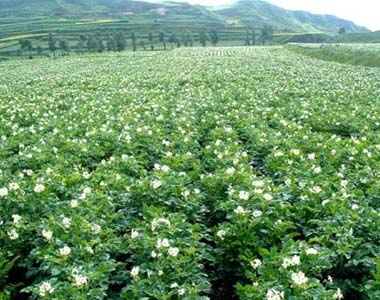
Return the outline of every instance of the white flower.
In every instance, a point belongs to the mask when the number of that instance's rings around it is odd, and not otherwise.
[[[83,193],[86,194],[86,195],[91,193],[91,188],[87,187],[85,189],[84,187]]]
[[[49,282],[45,281],[39,285],[39,295],[42,297],[46,297],[48,295],[53,293],[54,291],[54,289]]]
[[[157,189],[162,186],[162,182],[159,180],[154,180],[151,182],[151,186],[153,189]]]
[[[252,182],[252,185],[257,188],[262,188],[265,184],[266,183],[262,180],[256,180]]]
[[[217,236],[222,240],[224,240],[226,233],[226,231],[224,230],[220,230],[217,232]]]
[[[78,274],[73,274],[74,280],[74,284],[79,287],[87,284],[88,282],[88,278],[85,276]]]
[[[295,273],[294,272],[291,276],[293,282],[298,285],[302,285],[307,283],[308,281],[308,279],[303,272],[299,271],[301,272]]]
[[[228,167],[225,173],[228,175],[231,175],[235,173],[235,171],[236,171],[234,167],[230,167],[229,169]]]
[[[50,241],[52,239],[53,233],[52,231],[43,229],[42,231],[42,235],[46,240]]]
[[[185,294],[185,289],[183,288],[179,289],[178,290],[178,295],[181,296]]]
[[[62,222],[63,227],[65,228],[69,228],[71,225],[71,219],[67,217],[63,217]]]
[[[137,239],[139,235],[138,231],[137,231],[134,229],[132,229],[131,232],[131,238],[133,239]]]
[[[263,196],[265,200],[270,201],[273,199],[273,196],[268,193],[265,193]]]
[[[10,183],[9,185],[9,189],[15,191],[19,189],[19,184],[17,183]]]
[[[262,264],[261,260],[257,259],[256,259],[252,261],[251,260],[250,264],[253,269],[258,269]]]
[[[286,269],[287,267],[291,266],[295,266],[300,265],[301,261],[300,263],[300,256],[295,255],[291,258],[284,258],[282,265],[282,267]]]
[[[14,224],[18,224],[19,222],[22,218],[21,216],[17,214],[13,214],[12,217],[13,218],[13,222]]]
[[[275,289],[269,289],[267,292],[266,296],[267,300],[280,300],[284,299],[284,292],[281,292]]]
[[[190,191],[188,190],[186,190],[181,193],[183,197],[187,198],[190,194]]]
[[[336,292],[333,296],[333,299],[341,300],[345,297],[344,296],[340,288],[338,288]]]
[[[315,160],[316,155],[314,154],[316,153],[310,153],[312,154],[308,154],[308,159],[311,160]]]
[[[7,196],[8,194],[8,190],[5,186],[4,188],[0,188],[0,198],[3,197]]]
[[[74,199],[70,201],[70,204],[71,208],[77,208],[78,206],[78,201],[75,199]]]
[[[348,180],[342,180],[340,183],[340,184],[342,188],[346,188],[348,184]]]
[[[253,217],[258,218],[262,216],[262,211],[258,210],[254,210],[256,211],[252,211],[254,212],[252,213]]]
[[[165,165],[161,167],[161,172],[162,170],[165,174],[166,173],[170,171],[170,167],[169,167]]]
[[[277,151],[274,153],[274,157],[282,157],[284,155],[282,151]]]
[[[313,248],[310,248],[306,250],[306,254],[309,255],[317,255],[318,253],[318,251],[317,250]]]
[[[358,210],[359,209],[359,205],[355,204],[354,203],[351,207],[352,210]]]
[[[162,239],[158,239],[158,240],[156,244],[156,248],[160,248],[164,247],[166,248],[170,247],[170,243],[168,239],[166,238]]]
[[[15,240],[19,238],[19,235],[15,229],[13,229],[7,233],[9,237],[11,240]]]
[[[45,190],[45,186],[44,185],[39,183],[40,184],[36,184],[36,186],[34,188],[34,192],[36,193],[40,193],[44,191]]]
[[[168,253],[170,256],[175,257],[179,254],[179,249],[175,247],[171,248],[169,248]]]
[[[238,206],[234,211],[237,215],[238,214],[244,215],[246,213],[244,208],[242,206]]]
[[[130,273],[133,278],[136,278],[139,274],[140,268],[138,266],[134,266],[136,267],[133,267]]]
[[[291,149],[291,151],[290,151],[293,155],[297,156],[300,155],[300,150],[298,149]]]
[[[71,252],[71,248],[66,245],[64,247],[59,250],[60,255],[64,256],[68,256]]]
[[[178,284],[179,283],[174,282],[176,283],[172,283],[170,286],[170,288],[174,289],[179,287]]]
[[[246,191],[240,191],[239,194],[239,199],[242,200],[248,200],[249,198],[249,193]]]
[[[91,228],[94,234],[99,234],[101,230],[101,226],[97,224],[95,224],[95,223],[91,225]]]
[[[320,194],[322,192],[322,188],[319,186],[312,186],[314,187],[310,188],[310,191],[315,194]]]
[[[320,174],[321,172],[322,171],[320,166],[317,166],[313,168],[313,172],[316,174]]]
[[[163,224],[169,227],[170,227],[171,224],[169,220],[165,218],[157,218],[159,219],[154,219],[151,223],[151,230],[154,231],[156,230],[156,228],[159,224]]]

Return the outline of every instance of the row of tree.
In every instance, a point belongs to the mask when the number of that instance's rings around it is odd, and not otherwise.
[[[191,48],[194,44],[194,35],[188,32],[179,36],[175,33],[169,34],[162,32],[155,36],[150,32],[146,39],[138,39],[134,31],[127,36],[121,31],[110,33],[104,33],[97,31],[88,35],[82,34],[77,38],[77,42],[70,45],[68,41],[63,39],[58,40],[51,32],[48,37],[48,50],[55,54],[58,50],[62,53],[67,53],[72,50],[82,52],[86,51],[91,52],[116,51],[123,51],[127,49],[127,41],[129,37],[131,44],[131,51],[137,51],[139,47],[145,51],[149,49],[154,52],[157,39],[161,43],[164,50],[168,50],[168,44],[172,48],[178,48],[182,46]],[[256,45],[257,40],[263,43],[271,39],[274,29],[270,26],[264,26],[260,33],[260,35],[256,36],[256,31],[252,29],[246,29],[245,46]],[[208,42],[215,47],[220,41],[218,29],[214,29],[208,32],[204,31],[199,32],[197,40],[201,46],[206,47]],[[29,55],[35,50],[39,55],[45,50],[40,46],[33,48],[31,40],[25,39],[19,41],[20,45],[20,51]]]

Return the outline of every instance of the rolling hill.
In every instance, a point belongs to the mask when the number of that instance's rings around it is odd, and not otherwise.
[[[57,17],[79,18],[84,17],[98,17],[103,16],[112,17],[144,15],[146,19],[148,17],[162,19],[175,18],[181,22],[181,18],[192,17],[199,18],[199,20],[206,20],[228,24],[235,23],[239,25],[248,26],[259,28],[266,24],[270,24],[277,30],[281,30],[297,32],[318,32],[334,34],[340,27],[344,27],[347,32],[362,32],[369,31],[365,28],[356,25],[352,22],[341,19],[331,15],[319,15],[301,11],[293,11],[284,9],[261,0],[240,0],[229,7],[209,9],[198,5],[192,5],[185,3],[168,2],[156,3],[128,0],[0,0],[0,17]]]
[[[276,30],[285,30],[299,32],[321,32],[333,34],[336,34],[340,27],[344,27],[347,32],[365,32],[369,30],[364,27],[358,26],[350,21],[342,19],[332,15],[325,15],[313,14],[308,12],[287,10],[264,1],[258,0],[241,0],[227,8],[217,9],[216,12],[220,15],[231,20],[237,20],[242,23],[254,27],[261,27],[266,24],[271,24]]]
[[[337,34],[340,27],[345,27],[347,34],[367,34],[368,30],[353,23],[330,15],[318,15],[300,11],[292,11],[284,9],[261,0],[239,0],[230,6],[218,7],[208,7],[170,1],[155,3],[133,0],[0,0],[0,56],[18,56],[20,52],[20,40],[27,39],[31,40],[35,54],[39,50],[46,53],[49,33],[53,34],[58,41],[66,41],[71,49],[78,48],[78,40],[81,35],[90,36],[97,32],[105,39],[121,30],[129,40],[132,32],[137,36],[139,45],[149,44],[156,49],[162,47],[159,37],[160,33],[165,33],[167,37],[175,35],[183,41],[185,35],[190,36],[199,46],[199,35],[201,31],[209,32],[213,29],[218,28],[220,44],[225,46],[244,45],[247,38],[247,27],[253,29],[258,36],[263,25],[272,25],[274,29],[272,43],[281,44],[291,42],[325,42],[332,36]],[[153,40],[148,39],[153,34]]]

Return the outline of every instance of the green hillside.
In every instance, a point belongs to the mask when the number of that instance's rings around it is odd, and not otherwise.
[[[334,43],[380,43],[380,31],[376,31],[374,32],[370,32],[350,33],[344,34],[337,36],[332,37],[331,36],[330,41]]]
[[[277,29],[301,32],[321,32],[335,34],[338,32],[339,28],[344,27],[347,32],[365,32],[369,29],[355,25],[353,22],[341,19],[331,15],[322,15],[314,14],[302,11],[295,11],[287,10],[264,1],[258,0],[240,0],[230,7],[217,10],[217,13],[233,21],[238,21],[244,24],[256,27],[261,27],[266,24],[270,24]]]
[[[68,43],[69,48],[86,51],[86,46],[78,46],[78,40],[81,35],[90,37],[96,32],[100,33],[105,47],[106,39],[121,30],[129,40],[133,31],[137,38],[138,47],[145,50],[148,44],[156,50],[163,47],[159,37],[160,33],[165,33],[167,41],[174,34],[179,42],[184,40],[185,36],[190,37],[194,41],[194,45],[199,45],[199,33],[205,31],[208,35],[211,30],[217,29],[219,36],[219,45],[230,46],[243,46],[247,37],[247,28],[254,30],[257,38],[263,25],[271,25],[274,29],[274,36],[268,43],[279,44],[291,42],[324,42],[341,27],[345,28],[347,32],[358,32],[366,34],[367,30],[352,23],[332,16],[317,15],[298,11],[289,11],[260,0],[241,0],[229,7],[211,9],[198,5],[168,1],[160,3],[126,0],[0,0],[0,57],[20,55],[20,41],[26,39],[32,40],[32,51],[23,51],[23,55],[48,54],[48,36],[51,32],[55,37],[58,43],[63,40]],[[149,35],[153,35],[153,40],[149,40]]]

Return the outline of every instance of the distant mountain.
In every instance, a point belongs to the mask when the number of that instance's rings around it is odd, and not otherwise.
[[[336,33],[340,27],[344,27],[347,32],[364,32],[369,31],[367,28],[359,26],[350,21],[342,19],[332,15],[327,15],[313,14],[308,12],[287,10],[262,0],[240,0],[226,8],[217,9],[216,13],[226,18],[231,22],[237,22],[254,27],[261,27],[266,24],[270,24],[276,29],[286,30],[300,32],[313,32]]]
[[[344,27],[347,32],[368,32],[366,28],[358,26],[352,22],[329,15],[319,15],[301,11],[293,11],[284,9],[261,0],[240,0],[228,7],[216,9],[211,9],[197,5],[193,5],[186,3],[178,3],[169,1],[160,3],[128,0],[0,0],[0,17],[21,17],[25,18],[40,17],[62,17],[71,18],[106,16],[111,18],[130,15],[139,16],[145,20],[158,18],[164,20],[169,18],[178,22],[185,21],[189,23],[200,22],[216,23],[225,25],[232,24],[259,28],[267,24],[273,25],[274,29],[298,32],[311,32],[336,33],[340,27]]]
[[[164,16],[168,14],[173,15],[177,14],[179,15],[202,16],[210,19],[214,18],[213,13],[203,7],[186,3],[167,2],[158,4],[149,2],[128,0],[0,0],[0,17],[38,17],[45,16],[52,17],[63,16],[67,17],[76,16],[86,16],[90,15],[94,16],[105,15],[111,16],[142,15],[153,15]]]

